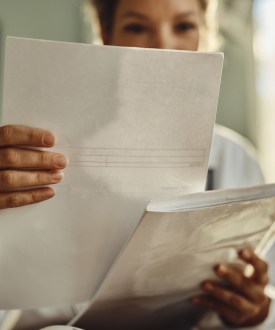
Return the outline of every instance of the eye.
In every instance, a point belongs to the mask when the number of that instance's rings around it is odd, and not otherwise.
[[[145,26],[141,24],[137,23],[130,23],[132,24],[127,24],[123,29],[125,32],[135,34],[140,34],[146,31],[147,30]]]
[[[184,22],[176,24],[175,29],[178,32],[186,32],[190,30],[192,30],[196,28],[195,24],[186,22]]]

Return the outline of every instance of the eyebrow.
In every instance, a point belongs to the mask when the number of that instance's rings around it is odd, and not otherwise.
[[[149,20],[150,18],[145,14],[143,14],[138,12],[130,11],[129,11],[122,15],[123,19],[124,18],[132,17],[141,19],[145,20]],[[189,17],[195,15],[195,13],[194,11],[190,11],[188,12],[184,12],[179,14],[175,16],[175,19],[179,19]]]
[[[130,17],[134,17],[146,20],[149,20],[149,18],[144,14],[132,11],[129,11],[125,13],[125,15],[124,13],[122,17],[125,18]]]
[[[178,19],[184,18],[188,17],[196,15],[195,14],[195,12],[193,11],[188,11],[190,12],[186,12],[176,15],[175,18]]]

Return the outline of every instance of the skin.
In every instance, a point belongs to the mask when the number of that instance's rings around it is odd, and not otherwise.
[[[193,1],[185,0],[161,0],[159,5],[156,7],[156,1],[138,0],[133,0],[129,1],[121,0],[118,5],[114,21],[113,32],[111,36],[105,35],[105,42],[113,45],[152,48],[186,50],[190,50],[194,51],[198,49],[200,38],[200,31],[204,26],[203,22],[204,16],[199,4],[197,0]]]
[[[68,162],[67,158],[63,155],[44,151],[31,150],[31,147],[39,147],[50,148],[55,145],[55,137],[51,132],[40,129],[21,126],[10,125],[0,127],[0,209],[22,206],[43,201],[53,197],[54,189],[46,186],[58,183],[62,180],[63,172]],[[197,0],[120,0],[116,11],[112,33],[108,34],[102,30],[102,36],[105,44],[113,45],[168,49],[188,50],[197,51],[199,46],[205,26],[204,21],[204,14]],[[264,294],[264,289],[268,281],[268,267],[266,262],[255,255],[252,250],[246,249],[240,252],[240,259],[253,267],[254,272],[250,278],[246,277],[243,272],[227,264],[219,264],[214,267],[214,272],[223,282],[215,281],[208,279],[202,283],[202,289],[205,294],[194,297],[192,302],[218,313],[224,322],[234,327],[258,325],[267,317],[270,303],[270,299]]]
[[[55,145],[55,138],[52,133],[41,129],[22,126],[9,125],[0,127],[0,209],[13,208],[44,201],[54,196],[55,193],[53,188],[47,187],[47,185],[59,183],[62,180],[63,174],[62,170],[67,166],[67,159],[64,155],[48,152],[28,149],[24,147],[40,147],[49,148]]]

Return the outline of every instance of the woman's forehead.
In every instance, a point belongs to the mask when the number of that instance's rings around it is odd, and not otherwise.
[[[152,16],[156,16],[160,15],[164,16],[173,15],[179,15],[189,13],[198,14],[201,10],[199,0],[120,0],[118,4],[118,14],[124,16],[130,13],[137,13],[135,12]]]

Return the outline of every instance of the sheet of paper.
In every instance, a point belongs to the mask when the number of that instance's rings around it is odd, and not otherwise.
[[[273,186],[273,197],[252,201],[245,201],[209,207],[202,209],[171,212],[147,212],[130,241],[110,271],[87,311],[75,324],[83,328],[108,329],[145,329],[170,328],[175,322],[180,321],[182,330],[192,326],[188,323],[195,320],[197,325],[199,311],[190,304],[186,299],[200,292],[200,283],[209,278],[214,278],[213,266],[220,262],[231,262],[243,267],[237,257],[237,251],[246,246],[256,247],[261,242],[267,231],[275,221],[275,186]]]
[[[65,153],[70,161],[62,184],[57,187],[57,196],[50,201],[18,209],[2,211],[0,225],[0,279],[0,308],[23,308],[69,304],[88,300],[94,293],[105,276],[117,255],[137,224],[149,199],[171,198],[185,193],[204,190],[220,83],[223,58],[222,54],[216,54],[108,47],[13,38],[8,38],[6,46],[3,123],[21,124],[49,129],[56,134],[58,142],[54,150]]]

